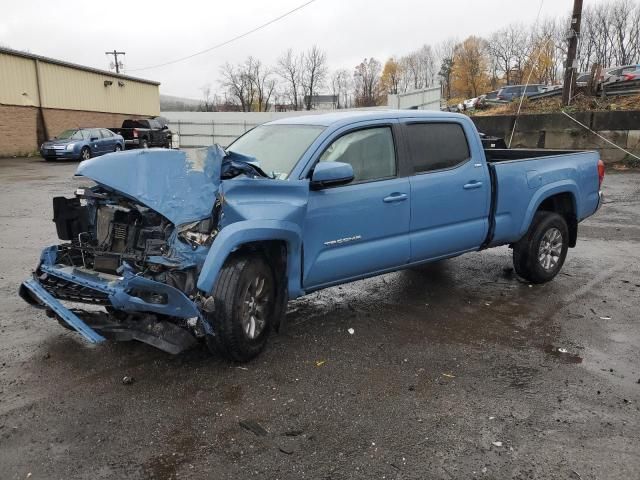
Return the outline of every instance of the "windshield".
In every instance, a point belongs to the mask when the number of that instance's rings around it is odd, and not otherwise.
[[[82,135],[79,130],[69,129],[71,130],[66,130],[59,134],[56,138],[61,140],[72,139],[82,139]]]
[[[290,173],[303,154],[326,127],[311,125],[262,125],[253,129],[238,139],[228,147],[227,151],[234,152],[253,157],[257,160],[259,167],[270,176],[280,179],[287,179]]]

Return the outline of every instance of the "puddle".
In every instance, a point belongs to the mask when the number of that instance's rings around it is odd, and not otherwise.
[[[566,349],[562,347],[556,347],[552,345],[546,345],[544,348],[544,352],[558,359],[563,363],[576,364],[582,363],[583,359],[579,356],[570,352]]]

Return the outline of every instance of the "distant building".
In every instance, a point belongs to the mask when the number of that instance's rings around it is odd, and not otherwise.
[[[69,128],[82,127],[119,127],[124,119],[133,116],[155,116],[160,115],[159,82],[141,79],[14,50],[0,47],[0,156],[21,155],[36,151],[43,140],[56,135]]]
[[[321,94],[319,95],[311,95],[311,102],[312,110],[332,110],[337,108],[338,100],[338,95],[325,95]],[[309,96],[304,96],[304,105],[307,105]]]

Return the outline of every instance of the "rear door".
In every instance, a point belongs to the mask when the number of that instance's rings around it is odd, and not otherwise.
[[[112,152],[115,150],[115,146],[117,141],[115,136],[110,130],[106,129],[100,129],[101,135],[102,135],[102,139],[104,151],[103,153]]]
[[[487,232],[491,190],[488,172],[484,159],[472,157],[471,152],[480,148],[476,133],[470,126],[454,121],[437,121],[409,120],[402,122],[404,135],[414,174],[410,178],[411,210],[410,235],[411,262],[436,259],[476,249],[482,244]]]
[[[315,161],[338,161],[352,164],[355,179],[349,184],[310,192],[304,229],[304,259],[303,286],[308,290],[365,276],[406,264],[409,258],[409,229],[410,199],[408,178],[400,175],[396,145],[397,121],[374,122],[360,128],[346,127],[327,139],[321,147]]]

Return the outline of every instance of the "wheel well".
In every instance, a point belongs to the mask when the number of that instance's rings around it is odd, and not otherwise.
[[[287,254],[288,250],[287,242],[283,240],[269,240],[246,243],[238,247],[231,255],[254,254],[258,254],[264,257],[273,272],[276,288],[276,294],[274,318],[275,318],[274,329],[279,331],[282,318],[286,309],[286,305],[288,300]]]
[[[539,206],[537,211],[547,211],[557,213],[564,217],[568,227],[569,233],[569,247],[575,247],[577,239],[577,233],[578,225],[574,199],[572,193],[565,192],[546,198]]]

